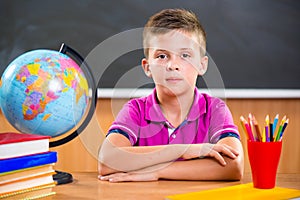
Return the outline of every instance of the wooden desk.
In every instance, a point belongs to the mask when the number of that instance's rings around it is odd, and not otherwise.
[[[73,173],[74,182],[69,184],[55,186],[54,191],[58,193],[51,199],[56,200],[70,199],[75,200],[83,199],[88,200],[104,199],[106,200],[115,199],[113,200],[120,199],[124,200],[131,199],[156,200],[160,199],[160,200],[169,195],[192,192],[217,188],[235,185],[242,183],[246,183],[251,182],[251,174],[246,174],[242,181],[227,182],[219,181],[166,181],[144,182],[132,182],[114,183],[104,182],[97,179],[97,173]],[[277,174],[277,186],[298,189],[300,189],[300,174]]]

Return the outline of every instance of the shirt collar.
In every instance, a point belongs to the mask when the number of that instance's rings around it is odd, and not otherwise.
[[[145,119],[147,120],[159,122],[166,121],[166,120],[163,114],[157,99],[156,93],[156,89],[154,89],[152,93],[148,96],[147,96],[146,100],[145,111]]]
[[[189,121],[193,121],[199,118],[202,114],[206,113],[207,103],[207,102],[204,96],[199,92],[197,87],[195,87],[194,92],[194,100],[190,110],[188,114],[187,119]]]
[[[159,122],[164,122],[167,120],[166,119],[163,114],[160,106],[157,99],[156,93],[156,89],[154,89],[152,93],[146,98],[145,113],[145,119],[147,120]],[[195,86],[194,94],[195,92],[194,100],[190,110],[186,119],[188,121],[193,121],[199,118],[202,114],[206,113],[207,102],[206,101],[205,97],[200,93],[199,92],[197,88]]]

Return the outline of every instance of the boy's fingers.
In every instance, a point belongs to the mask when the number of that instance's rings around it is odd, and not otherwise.
[[[235,149],[232,147],[228,145],[225,144],[223,145],[227,148],[233,153],[237,156],[238,154],[239,156],[239,152]]]
[[[99,180],[103,181],[107,181],[109,179],[108,176],[103,176],[99,175],[98,178]]]
[[[98,176],[98,180],[99,179],[103,181],[111,181],[112,183],[112,180],[117,180],[117,177],[122,177],[128,175],[125,173],[117,173],[113,174],[105,176],[100,176],[102,175]]]
[[[233,159],[237,157],[238,153],[237,151],[236,151],[231,147],[227,145],[216,145],[214,149],[220,153],[221,153],[230,157],[230,158],[234,158]]]
[[[222,151],[222,153],[230,157],[230,158],[234,158],[232,159],[236,158],[236,156],[232,151],[227,148],[223,148]]]
[[[225,160],[224,159],[220,154],[220,153],[214,150],[213,149],[210,153],[210,156],[215,158],[221,165],[225,166],[226,164]]]

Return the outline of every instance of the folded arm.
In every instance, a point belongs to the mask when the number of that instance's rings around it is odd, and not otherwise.
[[[240,154],[235,158],[233,159],[227,156],[223,156],[226,162],[226,165],[221,165],[216,159],[209,157],[202,159],[198,159],[181,162],[175,162],[168,166],[157,171],[156,173],[159,179],[189,180],[239,180],[242,178],[244,162],[242,145],[238,139],[232,137],[228,137],[223,139],[218,142],[220,144],[225,144],[230,146],[237,150]]]
[[[182,144],[174,145],[149,146],[145,147],[132,147],[128,139],[122,135],[116,134],[111,134],[106,139],[103,144],[99,154],[99,174],[102,180],[119,181],[145,181],[162,179],[191,180],[222,180],[240,179],[242,173],[243,163],[243,151],[239,140],[235,138],[230,137],[220,140],[218,144],[214,145],[208,144],[198,144],[186,145]],[[191,159],[193,160],[176,161],[179,157],[186,159]],[[204,159],[194,159],[200,156],[205,157]]]

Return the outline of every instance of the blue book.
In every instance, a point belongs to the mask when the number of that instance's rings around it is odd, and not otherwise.
[[[13,158],[3,159],[0,160],[0,173],[23,169],[31,167],[34,167],[42,165],[49,164],[57,162],[57,152],[53,152],[51,151],[49,152],[43,153],[30,155],[26,156],[17,157]]]

